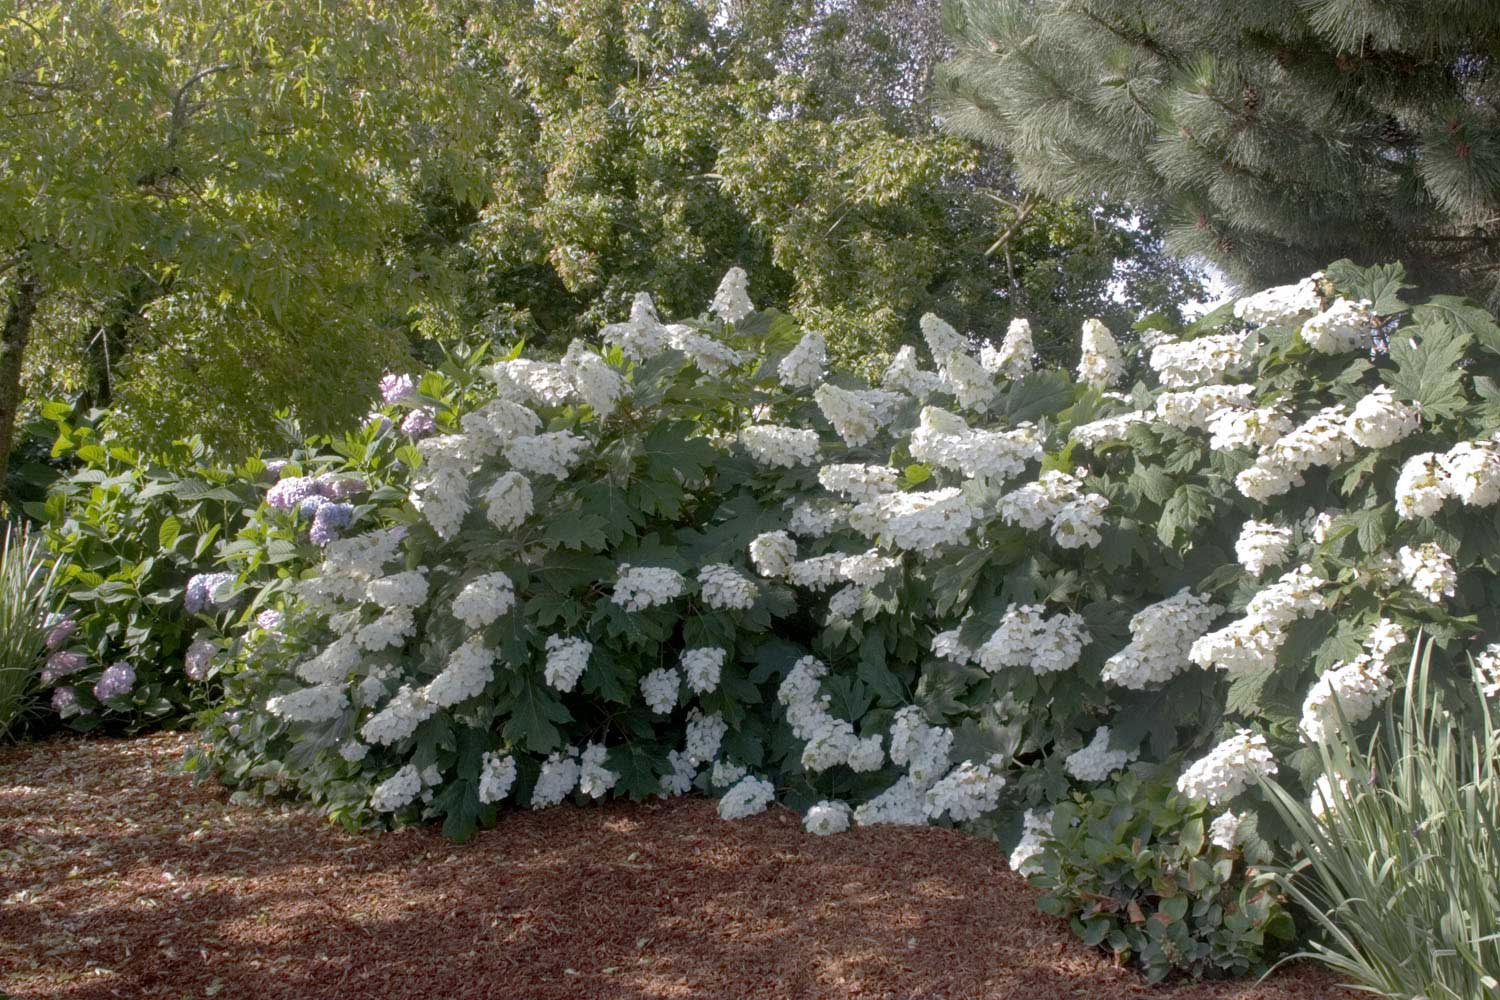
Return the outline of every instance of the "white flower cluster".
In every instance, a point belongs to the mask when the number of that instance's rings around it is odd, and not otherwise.
[[[498,530],[505,531],[521,526],[534,510],[533,494],[529,480],[518,472],[506,472],[498,477],[486,492],[484,499],[488,521]]]
[[[855,501],[864,501],[898,490],[899,471],[889,466],[855,463],[851,464],[826,464],[819,469],[818,479],[823,488]]]
[[[691,363],[701,371],[710,376],[720,376],[746,362],[747,356],[710,336],[683,324],[671,324],[666,327],[667,342],[670,347],[685,354]]]
[[[1017,526],[1029,531],[1039,529],[1058,516],[1064,507],[1081,496],[1083,484],[1081,477],[1087,472],[1080,468],[1074,476],[1056,469],[1043,472],[1038,479],[1004,495],[999,500],[998,509],[1000,516],[1005,523]]]
[[[421,691],[404,684],[381,710],[367,719],[360,731],[360,735],[369,743],[383,745],[394,744],[412,735],[420,724],[432,716],[437,707],[429,701]]]
[[[698,574],[700,592],[705,604],[716,610],[748,610],[754,605],[758,592],[757,585],[733,566],[722,563],[703,565]]]
[[[1195,595],[1186,587],[1173,596],[1144,608],[1132,617],[1129,623],[1132,641],[1106,661],[1101,676],[1104,681],[1137,690],[1169,680],[1190,667],[1189,653],[1193,645],[1223,611],[1223,606],[1211,603],[1206,596]]]
[[[1495,643],[1484,648],[1474,659],[1474,664],[1483,697],[1491,699],[1500,698],[1500,643]]]
[[[1210,449],[1217,451],[1226,451],[1246,449],[1258,452],[1269,447],[1293,429],[1294,424],[1280,409],[1273,407],[1242,409],[1230,407],[1216,412],[1210,417],[1207,427],[1210,434]]]
[[[844,557],[841,553],[834,552],[792,563],[786,574],[786,578],[792,583],[797,586],[818,591],[824,590],[840,582],[842,578],[841,569]]]
[[[686,794],[691,788],[699,769],[699,762],[695,760],[687,753],[671,749],[668,753],[668,762],[672,769],[670,773],[661,776],[659,780],[659,795],[664,798]]]
[[[973,821],[997,808],[1000,795],[1007,782],[999,772],[1004,764],[1004,758],[997,754],[986,763],[980,764],[965,760],[955,767],[926,791],[926,808],[929,819],[939,819],[946,815],[955,822]]]
[[[1339,776],[1335,782],[1329,775],[1323,774],[1317,779],[1310,797],[1309,808],[1316,820],[1326,822],[1337,809],[1339,804],[1353,801],[1358,797],[1345,777]]]
[[[1425,452],[1413,456],[1403,465],[1396,488],[1395,504],[1399,516],[1404,519],[1435,516],[1449,497],[1456,497],[1467,506],[1488,507],[1500,500],[1500,445],[1491,440],[1459,442],[1444,454]]]
[[[1108,499],[1100,494],[1088,493],[1063,505],[1053,517],[1051,532],[1053,540],[1060,548],[1071,549],[1098,546],[1102,540],[1100,529],[1104,524],[1104,515],[1110,505]]]
[[[627,390],[624,378],[600,356],[589,349],[582,340],[573,340],[561,362],[577,396],[593,409],[601,420],[606,419],[612,414]]]
[[[814,398],[821,412],[844,442],[851,447],[861,447],[872,442],[884,424],[880,408],[862,393],[841,388],[825,382],[814,391]]]
[[[432,705],[442,708],[451,707],[480,694],[493,678],[494,653],[483,646],[476,636],[464,642],[451,654],[443,670],[431,680],[423,691],[424,698]]]
[[[1416,430],[1419,422],[1416,411],[1410,406],[1396,399],[1388,387],[1382,386],[1373,390],[1356,404],[1346,421],[1346,431],[1350,439],[1359,446],[1374,449],[1384,448],[1406,438]]]
[[[967,477],[999,482],[1017,475],[1024,469],[1026,462],[1040,459],[1044,453],[1041,438],[1035,427],[1026,421],[1007,431],[984,431],[971,428],[961,417],[937,407],[927,406],[921,411],[918,427],[912,432],[909,442],[910,453],[916,460],[937,468],[960,472]]]
[[[1023,834],[1008,858],[1009,867],[1018,874],[1027,875],[1042,872],[1042,867],[1038,857],[1043,853],[1045,841],[1051,838],[1053,810],[1027,809],[1023,817]]]
[[[1088,319],[1082,325],[1081,351],[1078,372],[1079,380],[1097,389],[1105,389],[1117,382],[1124,374],[1123,358],[1114,336],[1103,323],[1096,319]]]
[[[854,821],[861,826],[878,825],[882,824],[912,826],[927,824],[928,819],[925,789],[917,787],[910,777],[903,776],[877,796],[858,806],[854,812]]]
[[[1020,379],[1032,371],[1035,363],[1035,351],[1030,323],[1022,318],[1013,318],[1010,323],[1001,345],[997,350],[987,342],[980,350],[980,364],[988,373],[1012,379]]]
[[[920,325],[926,342],[938,368],[938,374],[945,390],[952,394],[961,408],[983,413],[987,411],[994,400],[996,389],[989,373],[981,363],[967,353],[966,342],[953,327],[929,312],[921,318]]]
[[[569,796],[578,785],[581,770],[576,747],[569,747],[566,751],[554,752],[542,763],[539,775],[533,789],[530,805],[533,810],[557,805]]]
[[[1205,337],[1183,342],[1167,340],[1150,350],[1149,364],[1156,372],[1162,386],[1171,389],[1180,389],[1223,381],[1226,374],[1248,364],[1253,354],[1254,338],[1248,333],[1233,333]]]
[[[1178,779],[1176,787],[1179,792],[1192,799],[1205,801],[1211,806],[1218,806],[1235,798],[1252,785],[1264,778],[1276,774],[1279,768],[1263,736],[1242,727],[1236,734],[1217,745],[1208,755],[1191,765]]]
[[[498,571],[475,578],[463,588],[453,601],[452,610],[453,616],[471,629],[480,629],[492,623],[511,609],[515,600],[514,586],[510,578],[504,573]]]
[[[675,570],[664,567],[634,567],[622,563],[618,568],[619,573],[611,598],[612,602],[623,607],[626,611],[634,612],[667,603],[683,594],[686,588],[686,582],[683,576]]]
[[[516,780],[517,770],[514,758],[510,755],[502,755],[492,752],[485,752],[482,758],[478,795],[479,801],[484,804],[491,804],[501,801],[508,795]]]
[[[728,730],[728,725],[719,713],[705,715],[699,708],[693,708],[688,712],[684,753],[695,766],[713,760],[718,754],[722,741]]]
[[[682,677],[675,668],[666,667],[653,670],[642,677],[640,683],[641,692],[646,702],[653,712],[664,715],[670,713],[677,703]]]
[[[821,381],[827,358],[827,342],[819,332],[807,331],[794,348],[778,363],[777,370],[780,383],[789,388],[813,388]]]
[[[423,789],[423,780],[416,767],[408,763],[374,788],[370,801],[371,808],[378,812],[395,812],[410,804]]]
[[[917,362],[915,348],[909,346],[901,347],[882,376],[882,386],[888,390],[899,392],[924,401],[932,395],[945,391],[944,381],[937,373],[921,369]]]
[[[578,788],[581,793],[595,799],[602,798],[618,782],[620,774],[606,768],[607,750],[602,744],[589,743],[579,757],[579,767]]]
[[[1267,567],[1277,566],[1285,561],[1290,551],[1292,535],[1291,530],[1268,522],[1249,520],[1243,525],[1235,545],[1236,559],[1251,575],[1260,576]]]
[[[571,692],[587,668],[593,646],[589,641],[579,638],[572,638],[554,635],[545,640],[546,660],[544,670],[544,678],[551,687],[562,692]]]
[[[1440,603],[1444,596],[1451,597],[1456,594],[1457,576],[1451,557],[1437,544],[1429,542],[1413,547],[1404,545],[1397,554],[1401,575],[1417,593],[1435,603]]]
[[[905,706],[894,715],[890,731],[890,757],[895,766],[907,768],[905,779],[917,793],[923,793],[948,771],[954,733],[945,727],[929,725],[922,718],[920,709],[915,706]],[[926,806],[918,795],[918,810],[925,814]]]
[[[1375,319],[1368,300],[1348,300],[1338,297],[1328,308],[1306,320],[1301,327],[1300,335],[1304,342],[1319,353],[1336,354],[1360,349],[1369,350]]]
[[[1091,742],[1068,756],[1065,761],[1065,771],[1079,781],[1094,782],[1102,781],[1138,757],[1137,751],[1109,750],[1110,726],[1100,726],[1095,732]]]
[[[1181,430],[1208,430],[1214,421],[1221,418],[1226,411],[1235,412],[1250,409],[1256,386],[1247,383],[1228,385],[1209,385],[1190,390],[1162,393],[1156,398],[1155,407],[1157,419],[1163,424]]]
[[[1287,627],[1299,618],[1308,617],[1325,607],[1327,603],[1320,591],[1326,582],[1312,573],[1310,567],[1303,565],[1257,593],[1248,603],[1245,616],[1218,630],[1203,636],[1193,643],[1189,654],[1192,661],[1204,668],[1217,668],[1232,673],[1246,673],[1273,668],[1278,651],[1285,640]]]
[[[813,464],[816,460],[819,447],[817,431],[772,424],[760,424],[743,428],[738,435],[740,443],[757,463],[768,466],[789,468],[799,465]]]
[[[490,367],[488,374],[499,390],[500,398],[530,405],[552,406],[562,404],[571,398],[575,390],[568,372],[561,363],[522,359],[514,359],[500,362]]]
[[[668,345],[666,332],[659,318],[651,296],[644,292],[635,294],[628,321],[606,326],[601,332],[601,338],[605,344],[619,347],[626,358],[639,362],[662,353]]]
[[[747,776],[731,787],[719,800],[718,811],[721,818],[725,820],[735,820],[762,812],[774,801],[775,787],[769,780],[752,776]]]
[[[852,816],[852,810],[845,802],[824,800],[809,808],[804,818],[804,828],[808,833],[823,836],[844,832],[849,828]]]
[[[680,659],[680,667],[689,687],[698,695],[710,693],[718,686],[727,654],[725,649],[718,647],[700,647],[682,651]]]
[[[540,417],[527,407],[505,399],[495,399],[463,416],[460,422],[464,432],[464,451],[472,458],[481,460],[497,453],[507,441],[517,436],[537,433],[541,425]]]
[[[1302,484],[1302,473],[1312,466],[1331,466],[1354,454],[1355,446],[1347,431],[1347,416],[1342,407],[1337,405],[1324,408],[1293,430],[1287,433],[1265,448],[1250,467],[1237,475],[1236,486],[1245,497],[1260,501],[1284,494],[1293,486]]]
[[[1318,272],[1293,285],[1279,286],[1267,289],[1236,301],[1233,312],[1236,318],[1253,325],[1261,325],[1285,322],[1308,317],[1320,310],[1322,301],[1316,285],[1322,274]]]
[[[1012,605],[1007,609],[999,625],[986,642],[977,649],[975,657],[984,670],[993,673],[1007,667],[1027,667],[1038,675],[1066,670],[1076,665],[1084,646],[1091,641],[1084,619],[1074,612],[1062,612],[1045,619],[1045,605]]]
[[[272,714],[293,722],[324,722],[337,718],[348,705],[348,698],[340,683],[326,683],[303,688],[267,699],[266,710]]]
[[[517,470],[534,475],[549,475],[559,479],[564,479],[581,458],[583,450],[588,446],[589,441],[566,430],[535,435],[516,436],[504,446],[505,459]]]
[[[1340,729],[1340,719],[1352,723],[1363,721],[1389,696],[1393,683],[1389,670],[1389,653],[1405,642],[1406,636],[1400,626],[1383,618],[1373,629],[1366,644],[1366,651],[1350,661],[1338,663],[1317,679],[1305,698],[1299,727],[1303,740],[1310,743],[1325,743]]]
[[[1126,442],[1129,428],[1136,426],[1148,426],[1155,422],[1156,416],[1154,410],[1136,410],[1098,419],[1072,428],[1070,437],[1087,448],[1097,448],[1102,445]]]
[[[429,591],[425,575],[419,571],[406,571],[373,580],[367,585],[366,594],[370,602],[385,610],[404,609],[414,609],[425,603]]]
[[[1243,833],[1242,827],[1250,814],[1246,812],[1235,813],[1231,810],[1227,810],[1211,822],[1209,830],[1210,843],[1226,851],[1234,850],[1240,843]]]
[[[793,505],[792,512],[787,521],[787,530],[792,534],[801,537],[822,538],[846,522],[850,507],[846,504],[826,502],[821,501],[787,501]]]
[[[761,534],[751,541],[748,551],[753,565],[762,577],[775,578],[786,576],[795,561],[797,553],[796,543],[786,531],[776,531]]]
[[[858,772],[878,770],[885,762],[881,736],[857,737],[852,723],[836,718],[829,712],[830,696],[821,692],[821,680],[827,673],[827,666],[813,656],[804,656],[796,662],[778,688],[778,700],[785,708],[787,722],[793,736],[804,742],[801,765],[810,772],[820,772],[836,766],[845,765]]]
[[[955,487],[920,492],[891,493],[857,505],[850,513],[849,523],[852,528],[888,547],[930,555],[940,547],[963,542],[981,513]]]
[[[729,269],[724,276],[709,307],[709,311],[723,321],[729,323],[739,323],[754,312],[754,307],[748,295],[748,285],[746,272],[738,266]]]

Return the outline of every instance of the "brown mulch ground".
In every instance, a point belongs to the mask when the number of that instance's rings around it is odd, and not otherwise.
[[[526,1000],[605,998],[948,998],[1251,1000],[1345,1000],[1315,968],[1296,968],[1267,982],[1153,988],[1072,940],[1065,927],[1034,912],[1032,890],[1009,871],[994,845],[942,829],[873,828],[822,839],[803,834],[796,815],[781,809],[731,824],[718,820],[711,802],[696,799],[511,813],[468,845],[452,845],[428,829],[381,836],[349,835],[309,812],[230,805],[221,789],[196,785],[176,768],[192,737],[163,735],[133,740],[57,739],[0,752],[0,990],[21,998],[373,998],[496,998]]]

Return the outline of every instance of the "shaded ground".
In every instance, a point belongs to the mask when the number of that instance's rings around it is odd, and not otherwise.
[[[1072,940],[1065,927],[1034,912],[1032,890],[1009,872],[994,845],[941,829],[875,828],[824,839],[804,835],[794,814],[780,809],[732,824],[719,821],[711,802],[696,799],[511,813],[469,845],[452,845],[427,829],[380,836],[346,834],[311,813],[230,805],[220,789],[195,786],[175,768],[191,736],[161,735],[128,741],[57,739],[0,753],[0,989],[20,998],[232,998],[238,1000],[549,998],[928,998],[1316,1000],[1351,997],[1306,967],[1271,981],[1153,989]]]

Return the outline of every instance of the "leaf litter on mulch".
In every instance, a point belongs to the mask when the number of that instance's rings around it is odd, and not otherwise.
[[[949,829],[875,827],[821,839],[806,835],[794,813],[779,808],[731,824],[718,819],[713,802],[696,798],[511,812],[468,844],[452,844],[428,828],[383,835],[346,833],[307,809],[231,804],[225,792],[179,771],[192,736],[166,734],[128,740],[57,738],[0,752],[0,990],[26,1000],[129,998],[508,1000],[823,998],[1091,1000],[1344,1000],[1351,997],[1315,967],[1293,966],[1269,980],[1150,986],[1034,910],[1035,892],[1009,870],[995,845]]]

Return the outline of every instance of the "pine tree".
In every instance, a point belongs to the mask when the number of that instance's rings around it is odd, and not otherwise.
[[[1250,287],[1294,278],[1344,255],[1363,263],[1400,258],[1423,283],[1500,301],[1500,7],[1487,0],[952,0],[947,16],[959,53],[938,71],[947,127],[1000,148],[1013,159],[1024,185],[1048,196],[1126,199],[1163,223],[1172,250],[1212,260],[1237,282]]]

